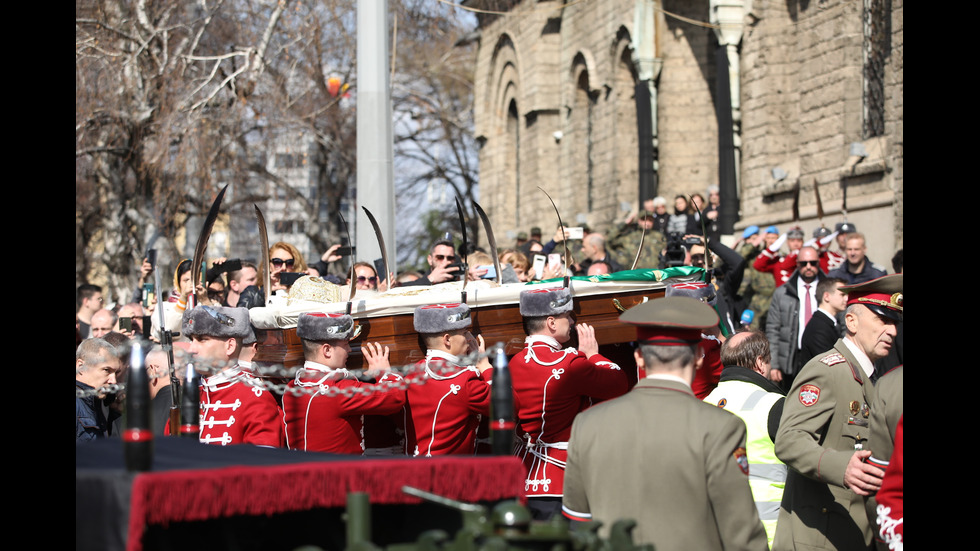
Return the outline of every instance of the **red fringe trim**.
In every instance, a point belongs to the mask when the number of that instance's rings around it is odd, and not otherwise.
[[[171,471],[136,475],[133,482],[130,513],[128,549],[134,551],[142,550],[141,538],[146,525],[155,524],[166,526],[171,522],[194,521],[239,515],[271,515],[319,508],[344,507],[349,492],[368,492],[371,504],[396,504],[421,503],[420,499],[403,493],[401,487],[407,485],[460,501],[491,501],[517,498],[525,502],[524,487],[525,473],[523,464],[516,456],[478,457],[408,458],[401,460],[381,460],[365,459],[256,467],[232,467],[220,469]]]

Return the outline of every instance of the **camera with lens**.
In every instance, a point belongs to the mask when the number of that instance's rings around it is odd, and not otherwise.
[[[682,234],[677,232],[672,232],[667,235],[667,245],[663,260],[663,266],[666,268],[684,266],[686,254],[685,247],[685,241]]]

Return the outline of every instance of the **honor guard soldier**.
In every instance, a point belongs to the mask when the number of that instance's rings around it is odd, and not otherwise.
[[[345,368],[351,350],[349,341],[357,335],[352,317],[346,314],[302,313],[298,321],[297,333],[303,344],[305,363],[288,385],[283,397],[287,447],[298,450],[350,454],[362,454],[365,448],[363,424],[365,415],[387,415],[401,410],[405,403],[405,392],[400,386],[400,376],[388,372],[375,384],[361,382]],[[390,371],[387,348],[377,343],[367,343],[360,349],[368,362],[370,371]]]
[[[706,329],[702,334],[701,348],[704,358],[701,368],[696,371],[695,378],[691,386],[696,397],[703,400],[718,384],[723,367],[720,357],[720,351],[722,344],[720,337],[721,331],[718,325]],[[717,303],[717,298],[714,287],[703,282],[687,282],[669,285],[666,290],[665,297],[682,296],[698,300],[708,305],[714,309]]]
[[[189,351],[194,357],[194,368],[202,375],[201,386],[200,442],[210,444],[252,444],[271,447],[280,447],[282,435],[282,416],[275,398],[239,367],[238,360],[243,340],[251,334],[248,310],[244,308],[230,308],[199,305],[184,315],[182,325],[182,334],[192,339]]]
[[[477,430],[482,418],[489,415],[490,386],[480,373],[491,368],[490,361],[483,357],[478,367],[461,365],[460,357],[483,349],[468,328],[472,325],[469,306],[456,303],[419,306],[414,311],[414,326],[426,348],[426,358],[418,363],[419,371],[406,377],[413,383],[408,386],[405,422],[406,454],[417,456],[425,456],[457,454],[475,454]]]
[[[523,290],[520,294],[520,310],[528,336],[525,340],[526,347],[511,359],[509,366],[513,382],[514,406],[520,426],[519,433],[526,443],[518,452],[528,470],[525,491],[529,499],[529,507],[537,519],[548,519],[560,510],[567,448],[573,420],[578,413],[591,405],[591,399],[603,400],[620,396],[628,390],[628,378],[620,367],[600,354],[593,327],[583,324],[575,324],[572,297],[568,288]],[[577,332],[579,348],[561,348],[571,339],[573,331]]]
[[[645,369],[646,376],[626,395],[597,405],[576,417],[569,442],[562,514],[574,520],[594,520],[604,522],[600,535],[608,535],[608,528],[616,519],[633,518],[638,522],[632,534],[636,544],[653,544],[658,551],[691,550],[707,551],[727,549],[767,550],[766,534],[758,515],[748,481],[749,461],[746,451],[746,428],[742,420],[725,410],[697,399],[690,388],[696,371],[702,364],[702,331],[719,323],[718,316],[710,306],[688,297],[668,297],[640,304],[620,315],[620,321],[637,326],[638,349],[633,353],[637,363]]]
[[[896,322],[901,319],[903,310],[902,274],[879,278],[859,285],[841,287],[848,295],[848,306],[845,312],[846,335],[832,349],[811,359],[799,373],[787,398],[775,445],[777,457],[790,467],[781,507],[773,549],[793,549],[803,546],[816,549],[868,549],[872,544],[872,529],[865,508],[865,499],[879,489],[883,470],[865,462],[872,452],[866,448],[872,405],[876,397],[876,390],[870,380],[875,360],[888,354],[896,333]]]

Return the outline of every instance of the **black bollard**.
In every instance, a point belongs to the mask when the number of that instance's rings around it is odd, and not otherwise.
[[[127,387],[126,409],[127,413],[126,428],[122,436],[126,466],[129,471],[146,471],[152,468],[153,458],[153,435],[150,425],[151,413],[150,409],[151,402],[149,394],[149,378],[145,368],[142,347],[138,341],[133,341],[131,352],[129,376]]]
[[[180,428],[180,436],[185,437],[199,439],[200,437],[199,421],[200,415],[200,376],[194,368],[193,364],[188,364],[186,368],[187,372],[186,378],[182,388],[181,411],[181,418],[183,422]]]
[[[514,433],[515,427],[512,383],[506,355],[502,344],[498,344],[494,363],[493,378],[493,383],[491,391],[491,403],[492,407],[490,428],[492,432],[492,454],[497,455],[512,455],[514,446]]]

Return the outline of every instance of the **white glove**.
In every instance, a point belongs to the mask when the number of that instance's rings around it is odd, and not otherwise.
[[[787,234],[785,233],[781,235],[774,243],[768,247],[768,250],[773,253],[777,252],[787,240]]]
[[[825,246],[832,242],[834,240],[835,240],[839,233],[837,230],[829,235],[819,240],[821,246]]]

